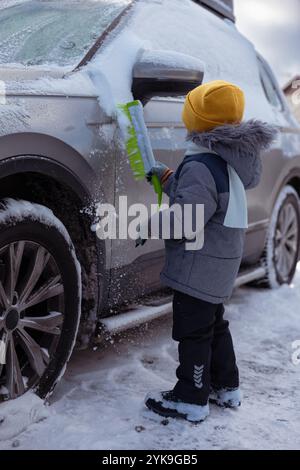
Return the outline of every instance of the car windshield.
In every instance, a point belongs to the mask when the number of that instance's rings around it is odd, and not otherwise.
[[[127,0],[23,0],[1,0],[0,5],[0,64],[15,63],[27,65],[56,64],[60,66],[73,65],[80,61],[92,46],[100,35],[131,1]]]

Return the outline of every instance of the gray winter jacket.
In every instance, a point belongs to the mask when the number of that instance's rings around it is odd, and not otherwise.
[[[187,250],[185,239],[178,240],[172,239],[165,241],[166,253],[166,262],[160,278],[164,284],[174,289],[209,302],[218,304],[224,302],[231,296],[234,284],[240,265],[243,253],[245,229],[247,225],[245,215],[247,211],[245,190],[253,188],[259,184],[262,167],[260,156],[261,151],[269,146],[276,134],[275,129],[267,124],[259,121],[252,120],[238,125],[225,125],[203,133],[192,133],[188,135],[189,149],[184,160],[189,159],[182,165],[180,173],[173,173],[166,182],[164,190],[170,197],[170,206],[176,203],[182,204],[204,204],[204,246],[196,251]],[[189,157],[197,153],[197,162]]]

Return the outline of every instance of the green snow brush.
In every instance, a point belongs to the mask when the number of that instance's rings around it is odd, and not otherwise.
[[[128,123],[126,135],[126,148],[130,164],[135,180],[140,180],[144,179],[156,162],[153,153],[150,140],[145,122],[144,120],[143,107],[139,99],[125,104],[119,105],[118,108],[124,113],[128,120]],[[162,185],[157,175],[152,175],[151,182],[158,198],[158,205],[160,208],[162,201]]]

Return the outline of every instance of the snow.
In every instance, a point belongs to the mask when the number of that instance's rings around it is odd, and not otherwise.
[[[0,223],[6,224],[10,220],[15,223],[22,220],[23,218],[28,217],[32,219],[32,220],[36,220],[48,226],[52,226],[56,227],[71,247],[72,243],[70,237],[65,227],[60,220],[56,218],[52,211],[48,208],[39,204],[37,204],[22,200],[15,200],[10,198],[6,198],[1,202],[0,213]]]
[[[0,101],[0,135],[11,134],[13,129],[17,129],[21,128],[25,129],[29,126],[28,124],[30,117],[26,110],[26,107],[22,104],[24,103],[16,102],[10,105],[5,102],[2,106]],[[3,98],[5,101],[5,96]]]
[[[87,73],[90,77],[98,91],[99,101],[101,106],[108,115],[114,115],[118,104],[125,103],[134,100],[131,92],[132,78],[132,70],[137,58],[147,46],[147,42],[139,39],[136,35],[126,28],[120,35],[97,56],[97,58],[88,65],[83,73]]]
[[[54,0],[32,0],[32,1],[3,4],[14,8],[1,9],[0,52],[0,61],[8,63],[15,61],[27,65],[58,63],[62,65],[77,65],[108,26],[128,4],[130,0],[66,0],[62,1]]]
[[[210,395],[210,399],[214,400],[219,406],[225,406],[236,407],[240,406],[240,405],[242,401],[243,395],[240,389],[238,388],[233,390],[224,389],[216,391],[212,391]]]
[[[5,419],[15,419],[10,431],[5,431],[0,423],[0,449],[39,449],[181,449],[300,449],[299,363],[291,358],[296,357],[295,342],[300,340],[299,308],[300,298],[300,264],[292,287],[285,286],[273,291],[248,287],[237,289],[227,309],[227,316],[230,321],[240,370],[243,402],[239,410],[221,409],[211,404],[209,417],[199,426],[180,421],[169,420],[169,424],[162,425],[162,418],[145,409],[144,398],[149,391],[169,390],[174,384],[177,361],[177,345],[171,339],[171,318],[166,317],[151,324],[119,336],[96,351],[82,351],[74,353],[65,376],[50,399],[51,406],[46,408],[48,416],[42,421],[31,419],[33,406],[23,397],[14,402],[0,405],[0,416]],[[16,418],[11,417],[12,409]]]
[[[36,395],[32,392],[29,392],[16,400],[12,400],[1,404],[0,411],[0,442],[9,439],[13,439],[25,430],[31,425],[42,421],[50,416],[51,412],[49,407],[45,406],[43,401]]]
[[[180,402],[176,402],[168,400],[165,400],[160,392],[156,392],[154,393],[149,393],[145,399],[145,403],[149,399],[155,400],[157,402],[162,404],[164,408],[168,409],[177,410],[177,412],[186,416],[189,421],[194,422],[199,422],[204,420],[209,414],[209,405],[201,406],[199,405]]]
[[[81,305],[81,296],[82,292],[81,285],[81,266],[76,255],[75,249],[67,230],[63,224],[54,214],[50,209],[42,205],[22,200],[15,200],[7,197],[6,199],[2,200],[0,208],[0,223],[5,224],[9,222],[16,223],[23,220],[25,218],[29,218],[34,221],[38,221],[49,227],[55,227],[65,239],[69,247],[69,250],[74,262],[75,267],[78,275],[78,309]],[[75,335],[73,344],[70,349],[70,353],[66,363],[68,362],[74,347],[76,340],[76,333]],[[57,379],[58,383],[62,375],[64,375],[66,368],[66,364]],[[80,321],[80,315],[78,317],[77,330],[78,332]]]
[[[200,71],[205,69],[205,64],[201,61],[195,57],[185,54],[179,52],[169,51],[163,51],[152,50],[148,51],[144,51],[141,56],[141,60],[145,63],[155,63],[156,65],[160,65],[169,66],[170,68],[179,69],[193,70],[195,69]]]
[[[93,83],[88,75],[84,73],[74,73],[58,79],[46,77],[42,77],[34,80],[25,80],[11,81],[6,83],[6,93],[8,94],[17,92],[20,93],[35,95],[54,95],[90,97],[91,96],[97,97],[98,93]],[[30,74],[30,67],[28,71]]]
[[[0,9],[3,9],[18,5],[19,4],[24,3],[30,0],[1,0],[0,7]]]

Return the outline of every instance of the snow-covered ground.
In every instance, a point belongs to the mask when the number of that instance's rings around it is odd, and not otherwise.
[[[239,362],[244,399],[243,405],[238,411],[224,410],[211,406],[211,413],[207,421],[197,426],[184,422],[170,420],[168,424],[162,424],[163,420],[144,408],[143,397],[150,389],[165,390],[172,387],[177,360],[177,348],[170,338],[171,330],[171,317],[166,317],[138,330],[124,334],[101,350],[76,352],[73,356],[67,372],[51,399],[51,405],[45,407],[40,399],[29,393],[16,401],[0,405],[0,449],[7,449],[169,449],[300,449],[300,418],[299,381],[300,365],[293,364],[292,355],[296,356],[292,343],[300,339],[300,264],[292,287],[284,287],[274,291],[245,287],[237,290],[226,312],[230,320]]]

